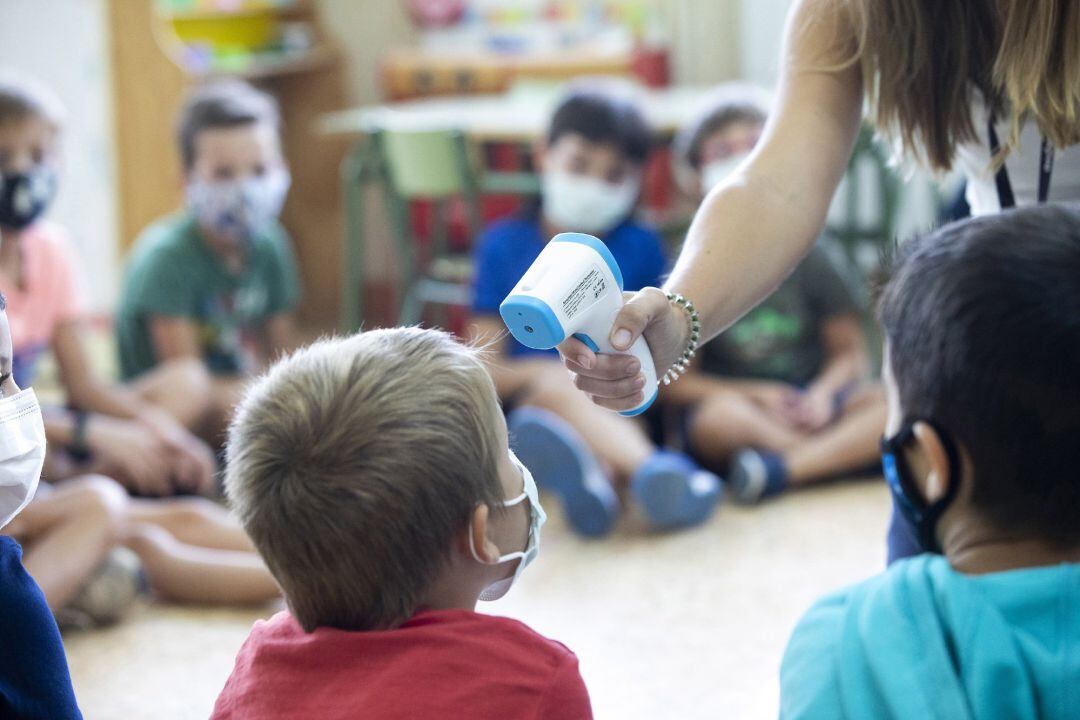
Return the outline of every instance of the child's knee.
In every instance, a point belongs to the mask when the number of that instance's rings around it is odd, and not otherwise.
[[[118,527],[122,522],[129,499],[126,490],[113,479],[100,475],[89,475],[71,481],[71,492],[75,494],[80,516],[96,518],[103,523]]]

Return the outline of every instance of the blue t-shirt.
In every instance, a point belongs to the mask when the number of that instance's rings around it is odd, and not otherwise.
[[[543,237],[539,217],[523,215],[511,217],[494,222],[485,229],[477,243],[474,258],[475,271],[473,312],[479,315],[497,315],[499,306],[544,248],[549,239]],[[656,232],[629,218],[601,238],[610,250],[621,270],[626,291],[635,291],[647,286],[657,286],[666,267],[666,260],[661,239]],[[556,354],[555,350],[533,350],[519,343],[512,337],[507,337],[507,349],[509,356]]]
[[[26,572],[21,561],[21,548],[12,538],[0,535],[0,718],[36,718],[56,720],[78,719],[82,717],[77,705],[58,628],[40,589]]]
[[[925,555],[897,562],[883,574],[820,600],[801,620],[792,635],[781,668],[781,719],[937,718],[954,720],[1073,720],[1080,715],[1080,564],[1065,564],[976,575],[960,574],[939,555]]]

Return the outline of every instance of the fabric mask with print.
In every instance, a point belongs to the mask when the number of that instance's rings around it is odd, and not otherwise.
[[[600,235],[609,231],[632,212],[640,191],[640,185],[636,178],[628,178],[617,184],[611,184],[595,178],[567,173],[557,170],[548,170],[543,175],[542,184],[543,201],[542,210],[546,218],[554,225],[564,230],[577,231]]]
[[[539,501],[537,486],[531,473],[510,450],[510,456],[514,464],[522,473],[524,484],[522,494],[503,502],[503,507],[512,507],[528,500],[530,507],[530,523],[529,534],[526,546],[522,551],[507,553],[492,561],[486,562],[479,557],[475,547],[471,523],[469,529],[469,537],[470,549],[475,560],[483,564],[495,565],[521,559],[512,575],[496,581],[484,589],[478,598],[483,601],[492,601],[503,597],[528,565],[535,559],[539,552],[541,528],[547,517]]]
[[[55,169],[48,165],[37,165],[31,171],[24,173],[0,173],[0,225],[20,230],[28,226],[43,215],[55,195],[57,182]]]
[[[750,150],[715,160],[707,164],[702,168],[701,175],[702,193],[706,194],[722,182],[736,170],[750,154]]]
[[[237,243],[250,241],[255,235],[267,229],[279,215],[291,181],[289,173],[282,168],[261,175],[237,180],[217,181],[191,180],[186,189],[187,204],[201,225]]]
[[[29,387],[11,396],[0,398],[0,529],[10,522],[30,501],[36,492],[45,457],[46,441],[42,415],[34,390]]]

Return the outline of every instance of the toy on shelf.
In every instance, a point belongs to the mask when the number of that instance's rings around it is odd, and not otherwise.
[[[312,0],[156,0],[156,12],[160,21],[155,29],[156,36],[165,53],[190,75],[226,73],[256,77],[311,69],[328,61],[329,54],[316,29]]]

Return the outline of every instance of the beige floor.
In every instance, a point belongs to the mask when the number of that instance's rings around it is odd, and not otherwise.
[[[648,536],[634,517],[627,518],[613,538],[588,543],[571,536],[555,512],[544,533],[542,554],[507,597],[481,610],[519,618],[546,635],[561,640],[578,654],[597,719],[775,718],[777,703],[777,670],[787,635],[800,614],[819,594],[877,572],[884,560],[883,535],[888,509],[888,496],[881,481],[862,481],[791,494],[758,509],[724,506],[708,526],[667,536]],[[118,628],[65,637],[77,694],[87,719],[206,718],[252,622],[270,611],[203,610],[146,605]]]

